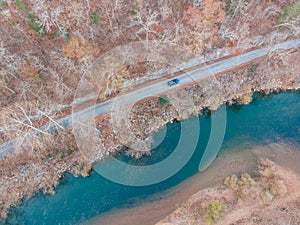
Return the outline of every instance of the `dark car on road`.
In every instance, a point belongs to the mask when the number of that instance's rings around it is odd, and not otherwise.
[[[178,84],[179,84],[179,79],[174,79],[169,81],[168,80],[168,85],[171,86]]]

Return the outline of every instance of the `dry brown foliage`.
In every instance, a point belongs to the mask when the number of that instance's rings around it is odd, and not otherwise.
[[[32,65],[28,63],[27,64],[20,66],[19,71],[19,73],[22,79],[32,78],[36,78],[38,75],[39,71],[40,70],[36,68]]]
[[[192,32],[192,40],[193,44],[191,45],[196,49],[195,53],[198,50],[203,51],[205,46],[210,48],[215,40],[216,41],[217,37],[216,35],[219,29],[220,24],[225,20],[225,12],[220,1],[206,0],[202,3],[200,8],[192,6],[188,7],[185,14],[185,20],[187,24],[190,28]]]
[[[68,58],[82,58],[86,56],[97,55],[99,52],[99,50],[96,45],[85,40],[75,37],[73,38],[71,38],[71,40],[63,46],[62,50]]]

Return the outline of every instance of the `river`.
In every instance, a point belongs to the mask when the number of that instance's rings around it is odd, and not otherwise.
[[[199,163],[207,144],[211,129],[211,116],[209,111],[203,115],[189,120],[200,120],[200,128],[199,141],[191,158],[183,168],[173,176],[166,180],[157,184],[139,187],[128,186],[114,183],[106,179],[94,171],[86,178],[80,177],[76,178],[67,173],[57,188],[55,195],[45,195],[38,193],[34,198],[24,201],[21,205],[10,210],[7,224],[78,224],[87,221],[101,221],[101,217],[105,218],[110,215],[122,215],[122,210],[126,210],[139,205],[150,205],[163,199],[167,202],[171,195],[175,195],[174,188],[179,187],[181,189],[188,188],[187,182],[197,178],[203,187],[213,184],[213,179],[206,179],[218,176],[218,170],[209,169],[203,173],[198,172]],[[275,142],[282,141],[300,145],[300,92],[285,92],[284,93],[267,95],[255,94],[252,102],[248,105],[240,105],[226,106],[227,119],[225,136],[220,152],[224,153],[230,149],[238,149],[235,154],[244,149],[256,145],[265,146]],[[131,164],[143,166],[155,163],[169,156],[177,144],[181,133],[182,122],[167,124],[166,136],[162,143],[153,150],[151,156],[146,156],[139,160],[132,159],[123,155],[114,156],[120,160]],[[173,206],[158,214],[156,220],[165,216]],[[106,222],[97,222],[101,224],[110,224]],[[97,219],[91,220],[95,215]],[[238,145],[244,148],[236,148]],[[147,224],[148,220],[142,224]]]

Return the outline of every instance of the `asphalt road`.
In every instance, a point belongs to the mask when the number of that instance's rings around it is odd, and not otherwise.
[[[55,122],[51,122],[39,128],[42,132],[54,133],[64,128],[68,128],[76,124],[97,116],[110,112],[115,107],[120,107],[131,104],[148,97],[155,96],[178,87],[178,85],[172,86],[168,86],[167,81],[164,80],[159,82],[140,88],[98,104],[94,106],[88,107],[72,114],[64,117]],[[238,66],[264,56],[273,51],[286,50],[300,47],[300,39],[296,39],[271,46],[265,47],[243,54],[229,58],[223,60],[201,68],[173,77],[180,80],[180,85],[185,85],[198,80],[209,77],[214,76],[214,74],[221,73]],[[13,145],[14,141],[10,141],[0,145],[0,159],[3,159],[13,152]],[[38,135],[37,131],[33,132]]]

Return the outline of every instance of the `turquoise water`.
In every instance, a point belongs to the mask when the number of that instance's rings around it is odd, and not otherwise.
[[[114,208],[120,208],[129,207],[136,202],[142,199],[146,200],[152,195],[156,193],[162,192],[178,184],[198,172],[198,166],[209,137],[211,128],[211,117],[209,112],[202,116],[190,120],[200,120],[200,135],[198,144],[193,155],[186,165],[177,173],[167,180],[157,184],[143,187],[134,187],[117,184],[107,180],[94,171],[89,178],[75,178],[67,173],[56,191],[55,195],[46,195],[38,194],[32,199],[24,202],[22,205],[11,210],[6,224],[75,224],[86,220],[92,217],[108,211]],[[300,145],[300,92],[285,92],[287,93],[273,94],[267,96],[256,94],[252,103],[244,106],[239,105],[227,106],[227,122],[225,138],[221,150],[226,149],[232,140],[238,139],[242,140],[265,144],[284,139]],[[169,156],[179,140],[182,123],[174,123],[167,126],[167,135],[163,142],[153,150],[152,156],[146,156],[139,160],[132,159],[121,154],[114,157],[135,165],[148,165],[159,161]]]

